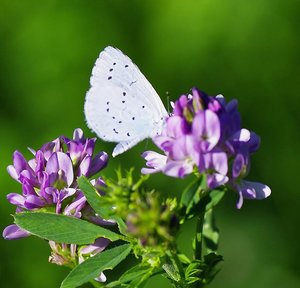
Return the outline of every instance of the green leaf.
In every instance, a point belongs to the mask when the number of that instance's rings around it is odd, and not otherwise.
[[[131,250],[130,244],[124,244],[97,254],[94,256],[89,258],[74,268],[64,280],[61,285],[61,288],[72,288],[77,287],[97,277],[101,272],[105,270],[112,269],[116,266],[127,257]]]
[[[203,278],[205,278],[207,283],[209,283],[213,280],[216,275],[220,270],[221,269],[217,269],[217,265],[222,261],[223,261],[223,257],[220,255],[215,254],[217,253],[211,253],[205,256],[204,257],[204,261],[206,266],[205,270],[203,274]]]
[[[219,240],[219,231],[217,227],[216,226],[214,217],[212,208],[211,210],[207,211],[205,215],[203,228],[203,232],[204,240],[207,252],[207,253],[216,252],[218,248]]]
[[[80,219],[60,214],[36,212],[25,212],[14,214],[15,222],[19,227],[28,231],[32,234],[47,240],[52,240],[59,243],[76,244],[80,245],[93,243],[96,238],[103,237],[113,241],[119,240],[121,235],[119,235],[111,231],[101,227]]]
[[[188,186],[184,191],[181,198],[180,203],[185,209],[185,213],[186,215],[190,213],[193,207],[200,201],[200,197],[203,184],[203,178],[206,178],[204,177],[203,176],[198,179],[197,179]]]
[[[105,218],[103,219],[108,218],[117,222],[120,233],[124,235],[127,231],[127,227],[123,220],[119,217],[115,215],[111,215],[112,211],[111,207],[106,206],[101,200],[101,196],[102,197],[95,188],[89,181],[86,177],[82,176],[80,177],[79,177],[77,181],[80,189],[84,194],[88,202],[93,209],[100,217]]]
[[[178,254],[178,257],[181,263],[186,264],[190,264],[191,262],[191,260],[184,254]]]
[[[147,265],[143,264],[138,264],[127,271],[121,276],[119,280],[110,283],[105,287],[110,288],[115,287],[126,283],[130,283],[125,287],[137,287],[150,277],[154,269]]]
[[[107,212],[105,208],[104,210],[101,204],[101,197],[98,192],[95,188],[89,181],[86,177],[82,176],[77,179],[77,180],[80,190],[82,191],[87,199],[88,202],[94,210],[98,215],[105,218],[107,216]]]
[[[220,202],[224,195],[226,190],[225,189],[227,188],[223,187],[222,188],[213,190],[209,193],[209,197],[210,199],[208,203],[206,205],[206,211],[207,211],[214,207]]]

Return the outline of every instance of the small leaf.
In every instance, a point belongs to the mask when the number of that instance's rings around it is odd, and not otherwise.
[[[193,207],[194,206],[200,201],[200,195],[202,188],[203,177],[199,177],[201,178],[197,179],[186,188],[183,193],[181,197],[180,203],[185,209],[185,213],[186,215],[189,214]]]
[[[116,266],[127,257],[131,250],[130,244],[124,244],[97,254],[94,256],[89,258],[79,265],[74,268],[64,280],[61,285],[61,288],[72,288],[77,287],[97,277],[101,272],[105,270],[112,269]]]
[[[105,286],[108,288],[110,288],[118,286],[122,284],[129,283],[131,283],[127,286],[132,287],[137,287],[148,278],[151,276],[153,270],[150,266],[142,264],[138,264],[127,271],[121,276],[119,280],[110,283]],[[131,285],[136,285],[134,286]]]
[[[86,198],[88,202],[95,212],[101,217],[106,219],[107,220],[106,218],[116,221],[119,229],[120,233],[125,234],[126,234],[127,228],[126,224],[124,222],[120,217],[113,215],[111,215],[112,211],[111,207],[107,207],[107,205],[103,205],[102,200],[101,202],[101,197],[98,192],[95,188],[89,181],[86,177],[82,176],[80,177],[79,177],[77,181],[81,191],[82,191]]]
[[[211,209],[218,204],[223,197],[225,193],[225,187],[220,187],[220,189],[216,189],[211,191],[206,191],[196,203],[194,203],[193,207],[192,205],[189,212],[188,219],[189,219],[197,215],[200,215],[206,211],[210,210]]]
[[[95,188],[89,181],[86,177],[82,176],[77,179],[78,184],[81,191],[82,191],[86,198],[88,202],[94,210],[98,215],[105,218],[107,216],[106,210],[105,212],[106,209],[101,208],[101,197],[98,192]]]
[[[206,268],[204,272],[204,278],[206,279],[207,283],[211,282],[219,271],[221,270],[216,268],[216,267],[222,260],[223,262],[223,257],[220,255],[215,254],[217,253],[211,253],[205,256],[204,257],[204,261],[206,265]]]
[[[106,238],[112,241],[120,240],[120,235],[101,227],[80,219],[60,214],[36,212],[24,212],[21,213],[14,214],[15,222],[18,226],[34,235],[48,240],[52,240],[59,243],[76,244],[80,245],[93,243],[97,238],[102,237]]]
[[[184,254],[178,254],[178,257],[181,263],[186,264],[190,264],[191,262],[191,260]]]
[[[223,197],[225,193],[225,187],[221,187],[223,188],[212,190],[209,194],[210,200],[208,204],[206,206],[206,211],[209,210],[215,206],[220,202]]]
[[[219,231],[217,227],[216,226],[212,208],[211,210],[207,211],[205,215],[203,229],[203,233],[205,244],[207,251],[207,253],[216,252],[218,248],[219,240]]]

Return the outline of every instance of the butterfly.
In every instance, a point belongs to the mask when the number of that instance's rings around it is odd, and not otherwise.
[[[114,149],[112,155],[114,157],[128,150],[141,141],[147,138],[152,138],[157,135],[160,135],[164,126],[166,118],[168,114],[159,96],[152,86],[131,59],[118,49],[108,46],[100,54],[93,68],[90,83],[91,87],[87,93],[84,108],[85,115],[88,127],[97,134],[98,137],[105,141],[114,142],[118,143]]]

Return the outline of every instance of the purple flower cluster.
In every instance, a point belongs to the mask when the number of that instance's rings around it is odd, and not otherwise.
[[[99,218],[92,213],[84,195],[79,189],[77,183],[77,177],[82,176],[90,177],[94,175],[104,168],[107,164],[108,156],[105,152],[101,152],[93,157],[96,139],[85,138],[82,129],[75,129],[72,140],[62,136],[44,145],[37,151],[29,149],[33,155],[33,159],[27,161],[19,151],[15,151],[13,155],[13,165],[8,166],[7,170],[11,177],[17,181],[22,185],[22,194],[14,193],[7,194],[8,201],[17,206],[16,212],[44,209],[57,213],[79,218],[83,217],[88,220],[97,224],[110,224],[112,223]],[[67,264],[67,259],[63,259],[65,254],[65,250],[69,249],[71,257],[77,249],[76,245],[59,245],[50,241],[51,247],[61,247],[60,252],[56,249],[52,250],[51,262],[61,265]],[[13,224],[5,228],[3,232],[3,237],[8,240],[21,238],[30,235],[27,231],[21,229],[17,225]],[[107,239],[99,238],[92,246],[84,249],[90,251],[99,251],[104,249],[108,244]],[[104,185],[103,179],[99,178],[90,182],[97,188]],[[96,246],[102,248],[97,250]]]
[[[194,87],[191,95],[183,95],[177,100],[173,106],[174,110],[170,117],[166,119],[166,124],[161,135],[154,138],[154,143],[163,151],[165,155],[160,154],[153,151],[146,151],[142,155],[147,162],[148,168],[143,168],[142,173],[146,174],[159,172],[160,171],[167,175],[181,178],[196,171],[206,175],[208,188],[213,189],[227,183],[239,193],[239,200],[236,207],[241,208],[244,198],[249,199],[262,199],[268,197],[271,192],[269,187],[260,183],[246,181],[242,179],[248,174],[250,167],[250,155],[259,148],[260,139],[255,133],[241,127],[241,120],[239,112],[237,110],[237,101],[233,100],[227,103],[222,95],[212,97],[207,95]]]

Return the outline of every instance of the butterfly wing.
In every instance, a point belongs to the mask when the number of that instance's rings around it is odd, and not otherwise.
[[[165,118],[168,114],[155,90],[133,62],[118,49],[111,47],[107,47],[100,54],[93,69],[90,81],[91,87],[87,93],[84,110],[88,126],[103,140],[111,142],[119,142],[113,152],[113,156],[123,153],[139,142],[149,137],[153,137],[160,134],[164,124]]]

